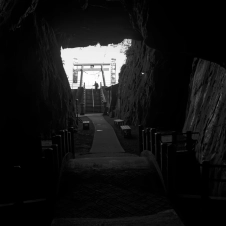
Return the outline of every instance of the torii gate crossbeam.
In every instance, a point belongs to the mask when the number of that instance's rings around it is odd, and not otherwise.
[[[103,68],[103,66],[108,65],[110,65],[110,63],[101,63],[103,64],[99,63],[79,63],[77,64],[75,63],[72,65],[77,66],[81,66],[81,68],[77,69],[74,70],[77,71],[81,71],[80,87],[82,87],[83,81],[83,71],[101,71],[102,73],[103,83],[105,87],[106,85],[105,77],[104,75],[104,71],[109,71],[109,68]],[[94,68],[94,66],[101,66],[101,68]],[[84,66],[90,66],[90,68],[84,68]]]

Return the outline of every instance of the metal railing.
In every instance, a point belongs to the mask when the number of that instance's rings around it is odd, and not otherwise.
[[[48,220],[48,226],[53,219],[55,201],[59,191],[59,183],[62,173],[64,167],[68,158],[74,158],[74,134],[76,131],[73,126],[64,130],[60,130],[51,136],[50,140],[43,140],[39,139],[40,143],[40,152],[41,154],[39,158],[33,160],[36,162],[38,169],[39,182],[43,184],[45,191],[39,190],[30,190],[29,194],[24,195],[24,192],[31,182],[28,180],[24,180],[26,177],[29,169],[29,175],[32,173],[38,173],[32,169],[19,165],[12,166],[12,169],[8,169],[12,177],[11,178],[13,184],[16,189],[14,189],[14,193],[10,195],[10,199],[0,203],[0,211],[7,214],[7,216],[9,211],[11,217],[16,219],[17,224],[24,224],[25,217],[29,219],[30,216],[27,216],[28,212],[25,212],[25,208],[31,210],[33,215],[33,212],[39,211],[39,214],[46,214],[46,216],[38,216],[46,222],[39,223],[45,226]],[[11,222],[14,219],[6,219]]]
[[[157,132],[155,128],[144,128],[140,124],[139,129],[139,144],[140,152],[146,150],[151,152],[154,156],[162,175],[167,191],[170,196],[182,198],[190,198],[201,199],[204,203],[207,200],[211,200],[226,201],[226,197],[216,196],[210,193],[210,185],[214,183],[226,183],[226,179],[219,177],[221,175],[226,171],[226,165],[211,165],[209,161],[205,161],[201,164],[198,163],[195,157],[195,146],[199,138],[199,133],[189,131],[185,133],[179,133],[175,131],[162,132]],[[219,168],[221,173],[215,173],[213,169]],[[217,174],[219,178],[215,178]],[[189,187],[183,188],[188,185]]]
[[[73,83],[73,80],[68,80],[69,82],[69,86],[70,84],[71,89],[78,89],[78,88],[80,85],[80,80],[77,81],[77,83]],[[94,87],[94,83],[93,82],[85,81],[86,85],[87,90],[88,89],[92,89]],[[106,86],[111,86],[112,84],[111,85],[111,80],[106,80]]]
[[[93,107],[93,111],[94,113],[95,101],[94,103],[94,98],[93,89],[91,89],[92,91],[92,99]]]

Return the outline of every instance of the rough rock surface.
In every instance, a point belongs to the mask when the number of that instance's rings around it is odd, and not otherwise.
[[[146,44],[150,47],[165,52],[178,53],[182,54],[185,53],[189,55],[216,62],[225,66],[225,53],[226,49],[225,40],[225,34],[216,35],[215,31],[221,31],[222,27],[224,27],[224,10],[223,3],[217,2],[212,4],[208,4],[204,1],[200,1],[192,0],[183,2],[173,1],[175,2],[169,1],[162,2],[158,0],[138,0],[140,1],[132,0],[120,0],[129,14],[134,27],[141,35]]]
[[[183,130],[185,131],[189,130],[199,132],[200,136],[196,148],[196,153],[197,159],[201,162],[204,160],[210,160],[212,164],[217,165],[226,164],[226,139],[225,141],[226,133],[226,104],[225,106],[226,98],[226,70],[222,67],[215,63],[214,63],[200,59],[195,59],[193,63],[193,72],[191,75],[190,88],[190,92],[187,109],[187,114],[185,124]],[[214,194],[226,195],[226,183],[214,183]],[[215,169],[217,170],[211,172],[213,177],[218,178],[226,179],[226,170]]]
[[[58,42],[63,48],[83,47],[91,45],[96,45],[98,42],[102,45],[108,45],[109,43],[113,43],[117,44],[123,41],[123,39],[128,38],[141,40],[142,38],[141,34],[133,28],[128,15],[122,5],[119,1],[92,0],[88,1],[84,0],[68,0],[64,1],[60,0],[47,0],[41,0],[37,8],[37,13],[45,18],[52,27],[55,30]]]
[[[146,46],[144,42],[134,41],[133,40],[131,48],[127,52],[127,61],[121,71],[119,78],[119,99],[117,109],[117,114],[129,123],[140,124],[147,126],[156,127],[164,129],[175,129],[182,130],[185,117],[185,113],[189,80],[191,69],[192,58],[181,55],[163,54],[160,52]]]
[[[141,124],[147,127],[154,127],[166,130],[172,130],[200,132],[200,134],[196,148],[196,154],[197,160],[201,163],[205,160],[210,160],[212,164],[219,165],[226,164],[225,139],[225,122],[226,118],[225,99],[225,78],[226,70],[218,64],[204,60],[196,58],[195,59],[181,55],[180,56],[168,54],[163,54],[146,46],[143,42],[133,41],[131,48],[127,52],[127,60],[121,71],[119,79],[119,90],[117,107],[116,112],[119,118],[123,118],[128,124]],[[210,183],[214,195],[225,195],[226,185],[223,183]],[[225,179],[225,170],[215,169],[217,170],[211,170],[210,177],[220,179]]]
[[[4,10],[4,15],[9,16],[2,23],[0,41],[1,50],[0,57],[1,87],[1,103],[2,109],[1,113],[2,117],[1,130],[3,134],[1,138],[8,145],[8,151],[4,151],[1,159],[4,164],[18,164],[27,162],[26,160],[36,157],[41,154],[38,140],[40,140],[40,134],[47,137],[55,130],[65,128],[74,116],[74,110],[73,97],[71,93],[70,88],[62,63],[60,55],[60,48],[58,44],[53,30],[45,21],[34,14],[25,13],[32,5],[34,1],[29,1],[30,5],[25,0],[23,10],[17,13],[21,13],[14,21],[14,10],[19,10],[21,5],[18,6],[17,2],[11,1],[8,5],[3,1],[1,6]],[[17,24],[25,17],[22,23],[18,27]]]

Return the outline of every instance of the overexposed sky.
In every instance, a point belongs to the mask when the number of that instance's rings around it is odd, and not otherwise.
[[[77,62],[80,63],[111,63],[111,58],[115,58],[116,60],[116,81],[118,84],[118,74],[120,71],[121,67],[125,62],[126,58],[125,54],[121,51],[122,49],[122,42],[117,45],[110,44],[107,46],[100,46],[102,45],[98,44],[95,46],[90,46],[82,48],[61,49],[61,55],[62,59],[64,62],[64,68],[69,80],[69,83],[72,83],[73,75],[73,58],[77,58]],[[101,82],[102,80],[102,74],[96,71],[90,71],[84,73],[84,77],[83,78],[84,82],[88,85],[94,84],[95,81],[98,80],[97,82]],[[109,66],[109,71],[105,71],[105,78],[107,85],[111,85],[110,82],[110,68]],[[74,88],[79,84],[73,84]],[[80,79],[80,72],[79,74],[79,81]]]

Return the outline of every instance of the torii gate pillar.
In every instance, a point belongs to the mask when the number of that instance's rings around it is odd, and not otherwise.
[[[83,66],[82,66],[80,80],[80,87],[82,87],[83,81]]]

